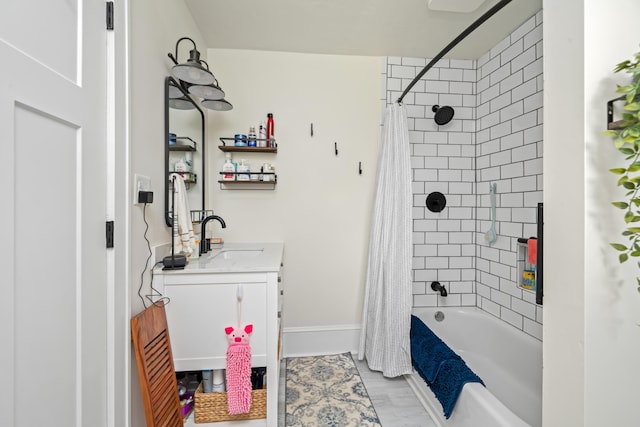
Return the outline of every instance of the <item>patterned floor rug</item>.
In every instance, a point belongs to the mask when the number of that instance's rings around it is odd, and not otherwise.
[[[345,353],[336,355],[290,358],[286,359],[285,420],[285,427],[345,427],[349,426],[358,427],[362,426],[381,427],[380,422],[350,353]]]

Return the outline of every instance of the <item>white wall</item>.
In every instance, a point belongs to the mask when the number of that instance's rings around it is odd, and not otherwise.
[[[283,241],[285,245],[285,318],[284,327],[353,325],[360,324],[371,212],[379,141],[380,105],[380,58],[211,49],[207,53],[211,68],[235,109],[227,112],[208,111],[207,207],[225,219],[228,228],[222,230],[217,222],[212,223],[215,235],[223,237],[225,241]],[[264,161],[275,164],[278,181],[275,190],[222,190],[217,182],[225,154],[217,149],[220,137],[232,137],[237,133],[247,133],[251,126],[266,118],[267,113],[274,113],[278,155],[262,154],[241,155],[234,152],[234,161],[245,157],[256,171]],[[358,162],[362,162],[363,174],[358,174]],[[310,123],[314,125],[314,137],[310,136]],[[338,144],[338,157],[334,153],[334,141]]]
[[[585,139],[586,143],[585,176],[586,189],[585,200],[585,258],[585,426],[618,425],[636,425],[640,416],[640,408],[637,404],[637,387],[640,382],[638,363],[640,351],[640,295],[637,291],[636,277],[640,274],[637,263],[632,261],[621,267],[617,261],[617,254],[609,247],[608,242],[623,241],[620,233],[626,228],[620,211],[607,203],[614,200],[624,200],[624,192],[615,186],[616,178],[607,170],[625,164],[623,156],[614,149],[610,138],[602,136],[605,102],[617,96],[614,92],[616,84],[627,84],[630,79],[628,74],[613,74],[612,70],[617,63],[633,57],[640,49],[640,30],[635,19],[624,18],[640,16],[640,3],[636,0],[618,0],[605,4],[598,2],[586,2],[585,15]],[[597,410],[605,406],[607,411]]]
[[[192,18],[183,2],[167,0],[156,1],[146,0],[130,1],[130,44],[129,48],[130,72],[130,171],[132,183],[134,173],[150,176],[155,202],[146,209],[149,230],[147,234],[152,246],[168,242],[169,234],[164,221],[164,79],[169,73],[171,62],[167,56],[167,52],[174,52],[176,40],[185,35],[194,39],[205,59],[206,55],[205,46]],[[135,315],[143,309],[142,303],[137,294],[141,275],[148,255],[146,242],[143,237],[145,228],[142,216],[142,207],[131,205],[131,253],[130,290],[131,298],[130,316]],[[145,422],[136,367],[135,356],[131,353],[132,374],[130,379],[131,399],[131,426],[144,426]],[[180,59],[184,61],[192,47],[188,41],[180,44]],[[143,294],[149,294],[149,275],[147,271]]]
[[[190,14],[183,2],[166,0],[156,1],[131,1],[130,58],[131,135],[131,180],[135,173],[151,177],[151,187],[154,193],[154,203],[147,207],[146,214],[149,225],[148,237],[152,247],[158,244],[169,242],[169,230],[165,223],[164,216],[164,80],[170,73],[172,63],[166,54],[175,52],[175,44],[179,38],[185,36],[190,37],[195,41],[202,56],[206,61],[206,47]],[[148,254],[147,245],[143,237],[145,226],[142,216],[142,205],[132,206],[131,220],[132,285],[132,315],[142,310],[142,303],[137,294],[141,274]],[[189,52],[193,47],[189,41],[183,41],[179,47],[179,60],[183,62],[188,58]],[[149,294],[149,276],[146,275],[143,293]]]
[[[606,101],[615,97],[615,84],[624,82],[627,77],[611,72],[617,63],[630,58],[639,48],[640,32],[632,17],[640,14],[640,4],[635,0],[617,0],[604,4],[572,0],[561,2],[550,1],[544,3],[545,113],[544,199],[545,203],[545,260],[543,417],[545,426],[636,426],[640,415],[637,403],[637,385],[640,381],[640,371],[637,367],[640,350],[640,296],[635,289],[638,269],[635,263],[619,266],[614,252],[607,243],[617,241],[624,225],[619,212],[608,203],[621,196],[608,169],[622,164],[623,160],[602,132],[606,125]]]

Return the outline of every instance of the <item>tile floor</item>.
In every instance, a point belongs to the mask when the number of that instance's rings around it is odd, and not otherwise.
[[[383,427],[437,427],[431,419],[404,378],[384,378],[381,373],[370,370],[364,361],[354,360]],[[285,366],[284,358],[281,368],[280,382],[279,411],[279,418],[278,423],[279,427],[284,427],[284,414]]]

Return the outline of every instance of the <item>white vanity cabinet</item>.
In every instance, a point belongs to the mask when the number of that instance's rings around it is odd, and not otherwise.
[[[226,421],[204,424],[194,424],[192,415],[186,425],[211,426],[277,426],[277,409],[280,357],[282,294],[282,244],[226,245],[191,263],[184,270],[166,271],[154,270],[154,287],[169,300],[166,310],[175,368],[176,371],[193,371],[225,368],[228,343],[225,328],[229,326],[237,327],[238,310],[241,309],[241,326],[252,323],[253,329],[250,339],[252,358],[252,367],[267,367],[267,419],[240,421]],[[225,259],[223,252],[244,251],[246,247],[263,249],[260,255],[250,259]],[[239,294],[243,300],[238,304]]]

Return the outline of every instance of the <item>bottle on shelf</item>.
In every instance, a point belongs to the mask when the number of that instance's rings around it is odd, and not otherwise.
[[[267,123],[267,147],[275,147],[274,132],[274,124],[273,115],[272,113],[268,113],[267,118],[268,116]]]
[[[273,165],[268,163],[264,163],[262,167],[262,173],[263,171],[262,177],[262,181],[268,182],[269,181],[275,181],[274,171],[275,171],[274,167]]]
[[[240,163],[237,168],[237,180],[242,181],[248,181],[251,179],[250,176],[250,167],[248,163],[247,164],[245,159],[241,159]]]
[[[256,133],[255,128],[254,126],[251,126],[249,130],[248,137],[248,146],[251,147],[256,147],[257,143],[256,139],[257,137]]]
[[[225,153],[225,162],[222,169],[223,174],[222,175],[222,180],[231,181],[236,179],[236,165],[233,163],[231,153]]]
[[[174,165],[174,171],[177,172],[187,172],[187,166],[185,161],[183,157],[182,159],[179,159]]]
[[[191,152],[185,152],[185,157],[186,171],[190,173],[194,172],[193,171],[193,153]]]
[[[264,121],[261,121],[259,125],[258,138],[259,138],[258,145],[260,147],[267,147],[267,130],[266,125]]]

